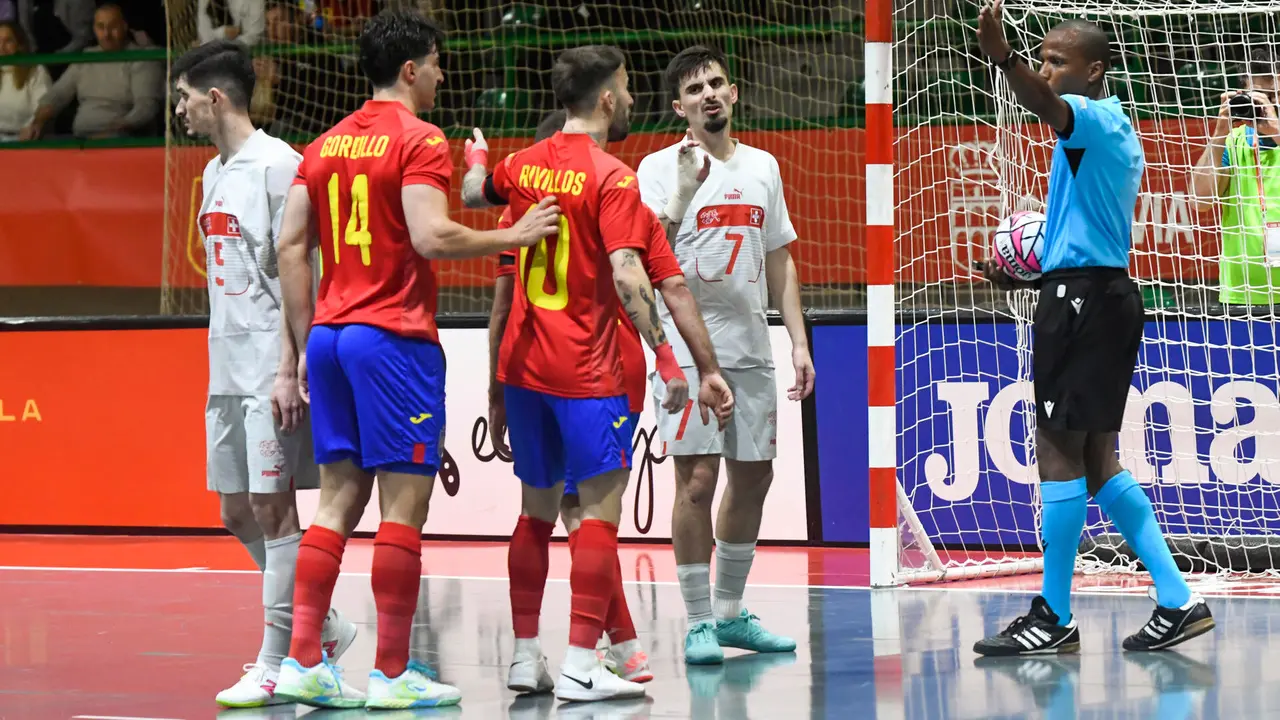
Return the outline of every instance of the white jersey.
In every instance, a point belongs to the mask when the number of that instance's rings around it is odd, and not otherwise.
[[[205,247],[210,309],[209,335],[210,395],[267,396],[271,391],[279,360],[281,337],[280,327],[282,303],[276,248],[287,194],[302,157],[286,143],[258,129],[225,165],[217,155],[205,166],[199,224]]]
[[[767,322],[768,290],[764,269],[765,255],[797,239],[783,195],[779,165],[771,153],[739,143],[727,163],[712,157],[709,175],[690,204],[672,246],[696,300],[722,368],[773,367]],[[638,166],[637,175],[643,202],[661,215],[676,186],[678,143],[646,156]],[[659,294],[659,309],[667,336],[681,367],[694,366],[693,359]]]

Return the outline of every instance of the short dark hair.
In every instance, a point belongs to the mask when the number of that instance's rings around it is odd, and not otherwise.
[[[419,60],[442,50],[445,36],[444,31],[435,23],[414,11],[387,11],[368,21],[359,37],[359,65],[376,90],[393,86],[399,76],[400,69],[406,62]]]
[[[541,121],[536,130],[534,138],[534,142],[539,142],[548,138],[563,129],[567,118],[567,114],[562,108],[548,113]]]
[[[601,90],[612,78],[619,68],[625,66],[626,58],[622,51],[615,46],[593,45],[569,49],[560,54],[553,65],[551,79],[553,93],[559,104],[569,112],[578,115],[590,112],[594,107]]]
[[[1252,76],[1270,76],[1277,74],[1277,67],[1276,56],[1270,47],[1264,44],[1258,44],[1250,51],[1248,61],[1248,73]]]
[[[1076,40],[1075,44],[1089,63],[1099,61],[1103,63],[1104,69],[1110,69],[1112,62],[1112,57],[1109,38],[1106,32],[1098,25],[1089,21],[1077,19],[1063,21],[1052,29],[1056,31],[1072,32],[1076,34]]]
[[[713,63],[719,65],[723,69],[727,77],[728,69],[727,58],[723,52],[717,48],[704,45],[696,45],[687,48],[676,54],[669,63],[664,73],[664,83],[673,100],[679,100],[682,83],[691,76],[710,67]]]
[[[172,73],[173,78],[185,78],[186,84],[205,93],[215,87],[222,91],[237,109],[247,109],[254,92],[256,78],[250,53],[244,45],[230,40],[217,40],[194,48],[183,55],[173,64]]]

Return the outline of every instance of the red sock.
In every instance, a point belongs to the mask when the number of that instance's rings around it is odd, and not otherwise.
[[[405,670],[408,660],[413,618],[418,602],[422,572],[420,531],[410,526],[382,521],[375,537],[371,582],[377,614],[377,647],[374,667],[390,678],[399,677]]]
[[[610,642],[614,645],[636,639],[637,636],[625,597],[621,576],[620,559],[616,567],[612,594],[605,626]]]
[[[570,554],[572,561],[576,548],[576,544],[578,533],[577,529],[569,533],[567,539]]]
[[[521,515],[509,543],[508,564],[510,587],[510,599],[514,636],[518,639],[536,638],[538,634],[541,607],[549,568],[549,543],[555,525],[529,516]]]
[[[322,662],[321,637],[323,625],[329,610],[333,591],[339,572],[346,541],[342,535],[330,529],[312,524],[304,534],[299,547],[295,576],[292,635],[289,655],[304,667],[312,667]]]
[[[582,522],[578,532],[577,546],[573,558],[570,577],[571,601],[570,645],[582,648],[594,649],[604,629],[618,567],[617,552],[617,527],[601,520],[589,519]]]

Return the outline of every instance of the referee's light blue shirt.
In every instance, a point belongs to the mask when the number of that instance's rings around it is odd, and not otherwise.
[[[1060,135],[1053,153],[1047,202],[1044,253],[1041,262],[1044,272],[1076,268],[1099,267],[1128,268],[1135,208],[1145,162],[1141,143],[1131,122],[1115,96],[1096,101],[1079,95],[1062,95],[1074,114],[1069,136]]]

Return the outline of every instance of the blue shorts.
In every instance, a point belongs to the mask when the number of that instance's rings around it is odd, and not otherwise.
[[[313,326],[307,345],[307,369],[315,459],[322,465],[347,459],[368,472],[378,470],[432,476],[437,473],[444,452],[445,416],[445,360],[441,346],[426,340],[403,337],[379,328],[363,325]]]
[[[563,479],[566,493],[576,493],[578,483],[610,471],[628,468],[631,464],[633,426],[625,395],[608,398],[564,398],[522,388],[505,386],[505,395],[509,444],[512,451],[515,475],[525,484],[537,488],[550,488]]]

